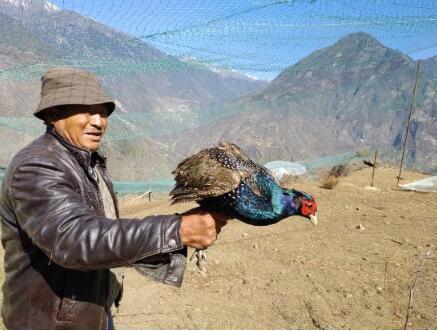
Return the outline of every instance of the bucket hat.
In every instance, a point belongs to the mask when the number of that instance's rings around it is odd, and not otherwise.
[[[109,97],[102,87],[97,78],[94,74],[77,68],[63,67],[58,68],[49,68],[42,77],[41,94],[40,101],[38,106],[34,113],[37,118],[44,120],[44,111],[50,108],[63,105],[88,105],[107,104],[108,108],[108,116],[112,113],[115,108],[115,104],[112,98]]]

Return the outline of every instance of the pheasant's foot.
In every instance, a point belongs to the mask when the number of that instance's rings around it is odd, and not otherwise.
[[[190,258],[191,263],[194,260],[196,266],[198,271],[203,275],[206,275],[206,266],[205,268],[207,258],[206,254],[206,250],[202,249],[195,249],[195,250]]]

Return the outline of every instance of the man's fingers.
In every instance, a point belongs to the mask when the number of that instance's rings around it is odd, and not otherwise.
[[[222,227],[226,225],[228,220],[232,218],[228,214],[217,212],[208,212],[198,208],[194,208],[182,214],[181,236],[183,244],[197,248],[206,248],[212,244],[217,238],[221,231]]]

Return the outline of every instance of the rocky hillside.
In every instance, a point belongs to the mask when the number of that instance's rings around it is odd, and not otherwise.
[[[110,28],[92,19],[80,15],[74,12],[61,10],[47,1],[42,2],[26,0],[17,1],[7,0],[0,0],[0,43],[7,51],[2,53],[0,67],[8,70],[9,74],[6,78],[15,79],[36,78],[43,71],[41,67],[59,64],[73,64],[88,67],[102,76],[103,82],[118,100],[123,109],[130,112],[140,112],[196,109],[231,100],[251,92],[266,84],[246,76],[233,73],[213,71],[204,66],[181,60],[163,53],[152,46],[142,41]],[[13,109],[14,114],[24,110]],[[31,64],[40,66],[38,71]]]
[[[29,118],[39,99],[40,77],[47,67],[73,64],[94,70],[100,77],[103,84],[114,97],[118,106],[118,113],[143,114],[142,121],[152,118],[154,123],[142,128],[135,127],[135,123],[130,123],[128,118],[114,118],[115,126],[120,127],[122,121],[124,139],[113,139],[108,146],[108,151],[122,159],[127,157],[126,150],[135,150],[133,161],[138,163],[147,157],[146,151],[154,151],[156,155],[162,155],[163,163],[170,163],[164,156],[167,146],[151,138],[148,129],[165,128],[183,123],[194,126],[199,113],[215,104],[222,104],[252,92],[265,85],[264,81],[256,80],[235,72],[212,70],[208,67],[176,58],[165,54],[149,44],[108,27],[92,19],[80,15],[74,12],[61,10],[47,1],[15,0],[0,0],[0,123],[1,127],[0,140],[10,142],[7,147],[0,149],[0,164],[7,164],[12,154],[33,138],[40,127],[36,123],[31,133],[23,129],[23,123],[15,125],[7,118],[20,117]],[[118,176],[125,177],[126,173],[115,164],[114,173]],[[18,142],[13,136],[22,131],[28,132]],[[151,175],[149,170],[138,172],[139,177]],[[137,130],[141,139],[137,140],[138,133],[128,129]]]
[[[399,155],[410,105],[417,63],[403,53],[386,47],[368,34],[356,33],[340,39],[336,44],[313,53],[296,64],[287,68],[261,92],[237,100],[229,107],[222,109],[215,120],[187,133],[189,141],[180,141],[177,149],[187,154],[214,143],[219,139],[228,139],[240,144],[256,159],[262,162],[274,159],[293,160],[359,148],[378,148],[392,155]],[[417,91],[417,100],[411,128],[407,158],[409,163],[429,171],[437,164],[437,83],[435,79],[437,73],[436,56],[424,62]]]

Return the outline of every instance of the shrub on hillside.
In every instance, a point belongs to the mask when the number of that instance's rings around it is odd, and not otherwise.
[[[345,177],[349,175],[350,171],[350,167],[345,164],[338,164],[340,165],[333,166],[328,175],[328,176],[332,176],[336,178],[341,177]]]
[[[328,174],[319,178],[319,182],[320,182],[322,188],[328,189],[332,189],[339,183],[339,179],[336,177],[332,175]]]

